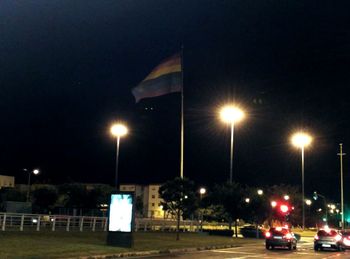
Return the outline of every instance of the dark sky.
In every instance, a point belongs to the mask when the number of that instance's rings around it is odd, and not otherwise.
[[[49,1],[44,0],[26,1],[1,0],[0,7],[0,174],[15,175],[18,183],[27,181],[22,169],[39,167],[43,173],[32,181],[58,183],[70,181],[113,183],[115,167],[115,144],[109,133],[109,126],[114,120],[121,119],[128,123],[131,133],[121,142],[120,167],[120,181],[145,183],[165,181],[179,175],[180,95],[176,94],[145,100],[136,104],[130,91],[162,60],[176,53],[184,45],[185,143],[185,175],[199,184],[208,185],[225,181],[229,175],[229,129],[217,119],[217,110],[220,105],[232,99],[246,108],[247,119],[236,127],[234,173],[239,182],[253,186],[267,186],[279,183],[301,185],[300,152],[290,145],[289,138],[293,130],[303,128],[314,134],[313,146],[306,151],[305,188],[307,195],[315,190],[337,199],[339,195],[339,169],[338,144],[344,142],[344,151],[349,150],[350,130],[349,114],[350,108],[348,93],[350,56],[350,22],[347,1],[235,1],[149,0],[105,1],[71,0]],[[350,175],[345,156],[345,192],[350,196]]]

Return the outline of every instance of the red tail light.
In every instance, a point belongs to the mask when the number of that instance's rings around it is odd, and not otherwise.
[[[345,237],[343,240],[343,242],[346,246],[350,246],[350,241],[349,237]]]
[[[319,238],[320,237],[316,234],[314,237],[315,240],[318,240]]]
[[[292,237],[293,236],[289,233],[287,233],[284,237],[287,239],[291,239]]]
[[[342,237],[341,238],[341,234],[340,236],[339,234],[335,236],[335,240],[338,241],[340,241]]]
[[[266,232],[265,235],[266,239],[267,238],[271,237],[271,233],[270,232]]]

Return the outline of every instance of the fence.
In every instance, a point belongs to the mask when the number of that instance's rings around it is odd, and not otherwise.
[[[29,230],[34,231],[40,231],[44,230],[51,231],[106,231],[107,227],[108,217],[102,217],[79,216],[61,215],[28,214],[9,213],[0,213],[0,227],[2,231],[25,231]],[[177,222],[173,219],[138,218],[135,219],[135,231],[175,231]],[[188,231],[193,232],[200,231],[200,222],[195,220],[182,220],[180,223],[180,227],[182,231]],[[223,223],[205,223],[202,227],[214,229],[227,229],[227,224]]]

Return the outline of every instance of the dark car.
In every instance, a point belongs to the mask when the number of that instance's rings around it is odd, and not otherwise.
[[[342,234],[337,230],[335,229],[331,229],[325,228],[327,229],[322,229],[318,231],[314,238],[314,249],[315,251],[327,249],[334,249],[340,251],[344,250]]]
[[[244,226],[240,229],[240,233],[243,237],[248,238],[256,238],[258,234],[258,238],[264,238],[264,232],[265,232],[262,227],[258,227],[258,231],[256,227],[257,226],[251,225],[246,225],[248,226]]]
[[[270,230],[269,231],[265,233],[265,243],[266,249],[273,249],[276,247],[285,247],[289,249],[290,250],[294,249],[294,251],[297,247],[297,239],[294,234],[289,228],[281,227],[273,227],[275,228],[270,228]]]

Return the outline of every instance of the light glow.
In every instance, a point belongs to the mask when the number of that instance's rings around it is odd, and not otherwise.
[[[110,130],[111,134],[116,137],[121,137],[125,136],[128,132],[128,128],[124,125],[120,123],[119,123],[112,125],[112,126]]]
[[[350,239],[349,241],[348,237],[345,237],[343,241],[343,242],[346,246],[350,246]]]
[[[303,132],[300,132],[296,133],[292,136],[291,141],[293,145],[299,148],[303,148],[311,144],[312,140],[312,137],[308,134]]]
[[[39,174],[40,171],[38,169],[34,169],[33,172],[34,176],[35,175]]]
[[[263,195],[263,190],[259,189],[258,191],[257,189],[257,194],[259,195]]]
[[[244,117],[244,113],[241,109],[237,107],[232,105],[228,105],[223,107],[220,112],[220,117],[223,122],[229,123],[233,123],[241,121]]]
[[[271,201],[271,205],[273,208],[277,206],[277,202],[275,201]]]
[[[281,205],[280,208],[281,212],[285,213],[288,212],[289,209],[287,205]]]
[[[292,237],[293,236],[289,233],[288,232],[285,236],[286,239],[291,239]]]
[[[199,191],[201,195],[205,194],[206,193],[206,189],[202,187],[202,189],[201,187]]]
[[[342,235],[337,234],[335,237],[336,242],[337,241],[340,241],[342,237],[340,236]]]
[[[265,235],[266,239],[267,238],[271,237],[271,233],[270,232],[266,232]]]

